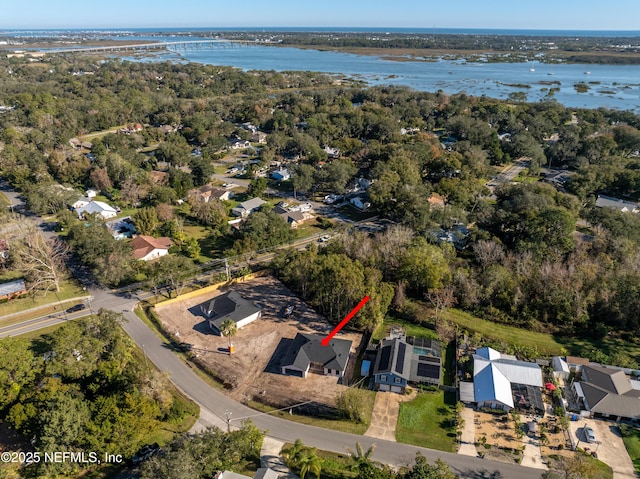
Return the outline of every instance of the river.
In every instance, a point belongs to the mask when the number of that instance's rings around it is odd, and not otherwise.
[[[470,95],[506,99],[515,92],[523,92],[527,101],[538,101],[545,98],[553,98],[565,106],[572,107],[597,108],[601,107],[640,112],[640,65],[546,64],[538,62],[516,63],[467,62],[463,60],[412,61],[395,61],[376,56],[360,55],[338,52],[257,45],[234,46],[222,42],[213,47],[177,49],[160,55],[138,56],[130,59],[156,61],[161,60],[184,61],[237,67],[244,70],[311,71],[339,74],[366,81],[369,85],[389,84],[394,85],[405,85],[417,90],[434,92],[441,90],[448,94],[464,92]],[[574,85],[584,83],[589,88],[584,92],[578,92]],[[549,96],[551,87],[559,89]]]

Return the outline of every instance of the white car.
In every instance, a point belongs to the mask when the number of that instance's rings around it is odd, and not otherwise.
[[[324,236],[320,237],[318,241],[321,242],[327,242],[330,238],[329,234]]]
[[[588,426],[584,426],[584,434],[588,443],[595,443],[596,441],[596,437],[594,432],[592,428]]]

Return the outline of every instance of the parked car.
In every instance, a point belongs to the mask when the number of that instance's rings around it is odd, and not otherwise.
[[[327,242],[330,238],[330,236],[326,235],[321,237],[320,237],[318,241],[321,242]]]
[[[133,456],[131,460],[133,464],[138,464],[143,461],[151,457],[157,453],[160,449],[159,443],[155,443],[150,445],[146,445],[139,449],[137,453]]]
[[[588,443],[595,443],[596,441],[596,437],[594,432],[592,428],[588,426],[584,426],[584,434]]]
[[[80,311],[86,309],[86,305],[82,303],[81,303],[71,307],[66,310],[67,313],[72,313]]]

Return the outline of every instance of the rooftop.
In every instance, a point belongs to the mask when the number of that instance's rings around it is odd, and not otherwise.
[[[322,364],[324,368],[342,371],[345,369],[349,357],[352,341],[334,338],[333,337],[327,346],[322,346],[321,342],[324,336],[315,334],[298,333],[290,345],[282,361],[282,366],[292,365],[304,371],[309,367],[310,363],[317,363]]]

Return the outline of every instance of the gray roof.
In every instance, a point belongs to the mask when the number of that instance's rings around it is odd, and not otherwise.
[[[409,381],[422,382],[430,380],[437,380],[439,383],[441,372],[440,345],[438,341],[420,341],[420,353],[413,348],[417,345],[412,345],[398,338],[386,339],[381,342],[378,349],[373,374],[392,374]],[[422,354],[426,348],[430,351],[426,354]]]
[[[602,195],[598,195],[596,202],[596,207],[602,207],[616,209],[623,211],[623,210],[634,211],[640,209],[640,207],[635,203],[616,198],[606,196]]]
[[[254,476],[254,479],[278,479],[279,475],[277,472],[271,469],[267,468],[259,468]]]
[[[209,317],[209,322],[219,330],[224,322],[229,319],[237,323],[257,312],[262,311],[254,303],[245,299],[238,292],[232,291],[223,295],[212,298],[209,302],[202,306],[202,311]]]
[[[23,279],[16,280],[0,284],[0,296],[10,295],[16,293],[23,291],[26,289],[25,283]]]
[[[582,368],[583,379],[579,384],[585,397],[586,405],[591,412],[631,418],[640,417],[640,391],[632,388],[629,379],[622,370],[615,368],[607,368],[599,366],[589,365]]]
[[[256,197],[241,203],[236,207],[244,209],[248,211],[252,211],[260,207],[267,202],[258,197]]]
[[[405,342],[399,339],[382,340],[378,350],[374,367],[374,374],[390,373],[408,380],[410,376],[412,353],[412,348]]]
[[[327,346],[322,346],[321,342],[324,336],[316,334],[297,333],[282,361],[282,367],[293,366],[304,371],[308,369],[310,363],[318,363],[323,365],[323,367],[340,371],[344,371],[349,357],[352,341],[333,338]]]

